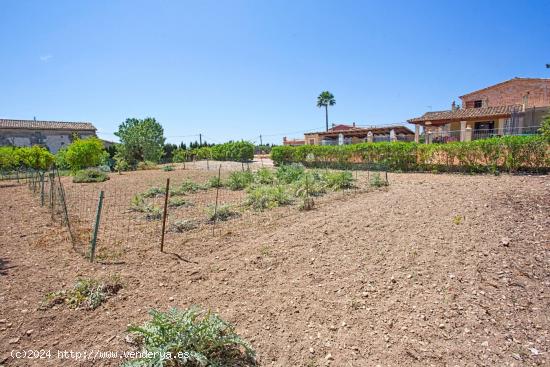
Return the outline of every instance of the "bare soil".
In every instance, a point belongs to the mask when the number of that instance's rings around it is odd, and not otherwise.
[[[147,310],[196,305],[212,309],[237,326],[237,331],[256,348],[260,366],[523,366],[550,365],[550,184],[549,176],[477,176],[389,173],[390,187],[377,190],[365,190],[366,172],[358,176],[361,188],[316,199],[316,209],[300,213],[295,206],[259,213],[242,210],[241,216],[218,225],[212,236],[212,225],[205,222],[187,234],[168,234],[165,253],[158,252],[158,223],[144,222],[141,234],[119,236],[118,246],[105,250],[103,263],[91,264],[71,246],[65,229],[51,220],[49,210],[41,207],[26,186],[3,185],[0,189],[0,272],[0,366],[118,366],[120,359],[73,360],[57,358],[57,351],[120,351],[132,349],[125,340],[127,326],[148,320]],[[118,274],[125,286],[117,295],[95,310],[38,309],[46,293],[72,286],[79,277],[100,278]],[[176,183],[186,178],[205,183],[216,171],[200,166],[171,172],[145,171],[112,176],[108,182],[74,188],[85,202],[84,190],[93,198],[101,187],[124,204],[132,194],[165,182],[166,176]],[[194,209],[182,208],[170,213],[170,219],[200,217],[204,207],[212,202],[215,190],[184,196],[195,203]],[[15,359],[10,356],[11,350],[52,350],[52,359]],[[238,203],[244,194],[223,191],[222,201]],[[116,214],[108,214],[106,232],[117,231]],[[68,193],[73,185],[65,178]]]

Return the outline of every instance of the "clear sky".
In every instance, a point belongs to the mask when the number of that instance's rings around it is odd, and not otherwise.
[[[316,107],[316,97],[323,90],[332,91],[337,103],[329,112],[330,122],[375,125],[401,123],[428,110],[449,109],[452,101],[462,94],[514,77],[550,77],[550,70],[544,67],[550,60],[550,1],[325,1],[233,0],[203,1],[48,1],[2,0],[0,4],[0,118],[89,121],[97,127],[101,138],[113,139],[119,123],[128,117],[154,117],[163,125],[169,142],[195,140],[189,136],[201,133],[209,143],[243,138],[254,141],[263,133],[265,142],[280,143],[283,135],[300,138],[300,132],[324,128],[324,112]]]

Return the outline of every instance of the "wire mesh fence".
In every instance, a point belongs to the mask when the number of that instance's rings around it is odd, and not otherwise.
[[[252,165],[232,162],[206,162],[202,161],[179,166],[172,172],[156,171],[132,172],[121,175],[113,173],[110,180],[98,183],[73,183],[70,177],[62,177],[57,170],[45,171],[28,171],[9,176],[12,181],[20,185],[26,185],[37,202],[48,210],[52,221],[66,228],[69,241],[76,252],[92,261],[103,263],[114,263],[123,262],[127,254],[134,251],[152,252],[172,249],[191,239],[203,240],[212,237],[222,236],[239,228],[261,226],[271,219],[284,216],[292,216],[320,205],[330,204],[332,200],[360,193],[370,185],[371,173],[358,175],[358,171],[344,170],[333,176],[332,180],[344,180],[343,184],[336,182],[334,187],[319,187],[319,175],[329,175],[332,171],[328,166],[323,169],[311,169],[299,180],[291,182],[277,181],[275,169],[258,164]],[[381,183],[387,181],[387,173],[377,174]],[[252,181],[238,182],[247,177]]]

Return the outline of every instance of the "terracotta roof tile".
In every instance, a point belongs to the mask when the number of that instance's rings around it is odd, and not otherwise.
[[[499,106],[475,108],[464,108],[453,111],[452,110],[440,111],[432,111],[426,113],[420,117],[409,119],[408,122],[412,123],[416,123],[428,121],[435,121],[448,120],[457,121],[483,117],[489,117],[504,116],[512,114],[515,110],[517,112],[521,111],[521,106],[513,105],[509,106]]]
[[[51,130],[74,130],[95,131],[96,129],[91,123],[87,122],[73,122],[51,121],[20,120],[4,119],[0,119],[0,129],[28,129]]]

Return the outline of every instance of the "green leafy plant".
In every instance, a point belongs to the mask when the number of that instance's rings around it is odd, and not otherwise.
[[[25,168],[37,170],[46,170],[50,168],[55,161],[55,157],[46,149],[39,146],[27,147],[17,147],[5,146],[0,148],[0,171],[9,171],[20,168]]]
[[[352,188],[354,185],[354,181],[352,173],[348,171],[343,171],[341,172],[328,172],[324,174],[324,179],[326,183],[327,187],[333,190],[342,190]]]
[[[216,314],[209,311],[203,311],[195,306],[185,310],[172,309],[167,312],[153,310],[149,311],[152,319],[141,326],[133,326],[127,329],[132,334],[144,357],[126,362],[125,366],[155,367],[159,366],[220,366],[255,366],[255,353],[251,346],[236,333],[234,326],[226,322]],[[169,352],[174,358],[168,360],[162,360]]]
[[[206,208],[207,216],[208,220],[212,222],[217,221],[224,221],[228,220],[233,217],[238,216],[238,212],[236,212],[230,205],[225,204],[217,206],[217,210],[214,205],[211,205]]]
[[[217,176],[213,176],[215,177],[211,177],[208,181],[207,186],[211,188],[220,188],[224,186],[224,184],[222,180]]]
[[[291,186],[294,196],[299,197],[321,196],[326,193],[326,188],[327,186],[323,176],[319,172],[313,171],[315,172],[307,172],[303,175],[296,181],[291,184]]]
[[[172,197],[174,198],[170,198],[168,202],[168,206],[173,208],[178,207],[187,206],[191,206],[192,204],[188,201],[180,197]]]
[[[112,296],[117,294],[122,287],[119,277],[110,277],[109,279],[102,281],[87,278],[79,279],[73,288],[49,293],[46,295],[45,299],[40,308],[50,308],[56,305],[65,305],[71,308],[95,309]]]
[[[244,189],[250,185],[254,181],[254,177],[252,173],[248,171],[235,171],[230,174],[227,181],[227,186],[232,190],[240,190]]]
[[[120,144],[116,144],[116,155],[128,162],[130,166],[135,167],[139,162],[148,161],[158,163],[162,157],[163,153],[165,139],[163,135],[164,132],[162,126],[153,118],[138,119],[134,118],[129,118],[120,125],[115,135],[120,138]]]
[[[99,139],[95,137],[91,137],[86,139],[76,139],[69,145],[58,153],[60,163],[65,165],[74,172],[85,169],[85,168],[96,167],[107,162],[109,155],[107,151],[104,148],[103,142]]]
[[[293,164],[289,165],[285,165],[278,167],[276,173],[276,177],[279,183],[288,184],[294,182],[298,180],[302,177],[305,172],[305,167],[300,164]]]
[[[147,205],[145,208],[145,219],[150,221],[159,220],[162,218],[163,211],[162,210],[159,206],[153,205]]]
[[[166,165],[162,167],[163,171],[167,172],[172,171],[174,171],[175,167],[174,169],[174,166],[170,165]]]
[[[460,225],[462,222],[464,218],[462,217],[464,216],[459,215],[455,215],[453,218],[453,223],[456,225]]]
[[[239,142],[229,142],[206,147],[202,147],[191,150],[189,154],[199,159],[206,159],[222,161],[233,161],[244,162],[253,160],[254,156],[254,144],[247,142],[241,141]]]
[[[73,177],[73,183],[90,183],[103,182],[109,179],[109,176],[104,172],[98,169],[92,168],[82,170],[75,173]]]
[[[150,198],[159,196],[163,196],[165,194],[165,190],[159,187],[151,187],[140,195],[146,198]]]
[[[488,172],[492,173],[525,171],[546,172],[550,171],[550,140],[545,139],[543,135],[535,136],[507,136],[463,142],[455,142],[444,144],[423,144],[404,142],[394,142],[366,143],[337,146],[306,145],[295,147],[287,146],[273,147],[271,157],[277,166],[286,165],[292,163],[300,163],[312,167],[328,167],[346,169],[352,164],[358,167],[362,166],[367,169],[401,171],[431,171],[435,169],[439,172],[454,171],[475,173]]]
[[[271,170],[267,168],[263,167],[254,173],[254,181],[258,184],[264,185],[268,185],[273,183],[275,179],[275,177],[272,171],[273,170]]]
[[[386,180],[382,179],[380,173],[376,172],[375,172],[371,174],[369,182],[369,185],[372,187],[380,188],[381,187],[388,186],[388,182]]]
[[[170,191],[171,196],[172,195],[184,195],[189,193],[193,193],[197,192],[201,190],[205,190],[208,188],[207,185],[201,185],[192,181],[188,180],[184,180],[181,184]]]
[[[251,207],[255,210],[261,211],[275,207],[287,205],[292,203],[292,199],[283,186],[275,186],[261,185],[249,188],[245,204]]]

